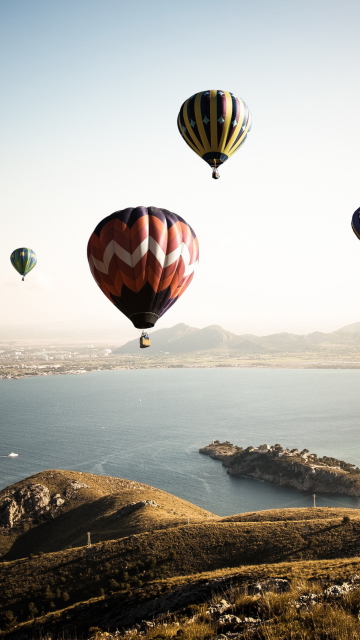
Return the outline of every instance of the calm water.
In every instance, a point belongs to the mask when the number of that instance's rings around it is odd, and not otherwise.
[[[20,455],[15,459],[0,456],[0,489],[46,468],[68,469],[127,478],[160,488],[220,515],[277,507],[312,505],[312,497],[308,494],[249,479],[230,477],[220,463],[198,453],[199,448],[210,443],[212,439],[228,440],[242,446],[279,443],[288,447],[307,448],[319,455],[332,455],[360,466],[360,370],[194,369],[101,371],[76,377],[71,375],[0,381],[0,455],[6,456],[12,450]],[[360,507],[360,499],[334,496],[326,497],[317,496],[318,506],[346,506]]]

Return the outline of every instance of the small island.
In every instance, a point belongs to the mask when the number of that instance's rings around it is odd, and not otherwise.
[[[326,456],[320,457],[306,449],[301,450],[295,449],[284,449],[279,443],[272,446],[265,444],[256,447],[250,446],[244,449],[226,441],[213,440],[211,444],[198,450],[199,452],[222,462],[223,466],[227,467],[227,473],[231,475],[251,477],[274,483],[278,485],[291,487],[304,491],[337,494],[355,497],[360,497],[360,469],[354,465],[335,458]]]

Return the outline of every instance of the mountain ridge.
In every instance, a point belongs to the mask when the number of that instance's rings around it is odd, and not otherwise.
[[[218,325],[212,325],[199,329],[180,323],[170,328],[155,330],[150,336],[152,341],[151,354],[182,354],[200,352],[228,353],[232,355],[269,355],[283,353],[308,353],[320,350],[324,352],[331,350],[346,353],[352,349],[360,349],[360,322],[340,328],[332,333],[314,332],[304,335],[282,332],[261,336],[253,334],[244,334],[238,335],[224,329]],[[113,351],[114,354],[129,354],[138,353],[138,338],[128,342]]]

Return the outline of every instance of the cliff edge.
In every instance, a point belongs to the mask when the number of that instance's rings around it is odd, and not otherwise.
[[[226,468],[229,475],[253,477],[274,483],[281,486],[288,486],[304,491],[337,494],[356,497],[360,497],[360,469],[349,463],[326,456],[319,457],[305,449],[300,452],[296,449],[284,449],[278,444],[271,446],[266,444],[255,447],[242,448],[227,442],[215,440],[209,445],[199,450],[199,452],[221,461]]]

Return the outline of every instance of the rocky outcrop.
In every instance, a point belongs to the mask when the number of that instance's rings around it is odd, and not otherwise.
[[[39,484],[31,484],[27,486],[9,493],[5,497],[0,505],[0,527],[13,528],[18,526],[26,522],[33,521],[45,517],[54,517],[59,514],[60,507],[64,504],[65,500],[58,494],[50,495],[50,491],[46,486]]]
[[[296,609],[301,609],[305,607],[310,607],[320,602],[338,599],[354,591],[358,591],[359,589],[360,576],[356,574],[351,577],[349,581],[344,582],[340,584],[335,584],[328,587],[319,593],[313,593],[301,595],[299,597],[295,602]]]
[[[268,579],[248,584],[248,594],[262,594],[268,592],[284,593],[290,591],[291,585],[290,581],[288,579],[278,578],[268,578]]]
[[[233,456],[240,449],[229,442],[220,443],[222,442],[215,440],[211,444],[203,448],[199,449],[200,453],[210,456],[211,458],[219,460],[225,463],[225,462],[229,461],[230,456]],[[224,466],[228,466],[226,463]]]
[[[159,506],[155,501],[151,500],[142,500],[142,501],[130,503],[121,508],[113,514],[113,517],[120,518],[146,506],[157,507]]]
[[[30,484],[19,489],[10,489],[2,497],[0,504],[0,530],[11,529],[22,526],[26,523],[33,524],[37,521],[51,519],[59,515],[62,511],[62,507],[66,502],[77,498],[79,494],[79,489],[88,488],[88,485],[72,479],[65,490],[63,496],[58,493],[51,494],[49,488],[43,484],[35,483]]]
[[[68,499],[72,499],[77,498],[79,489],[84,488],[88,488],[88,484],[82,483],[76,480],[71,480],[71,481],[68,487],[66,488],[65,493],[65,497]]]
[[[264,445],[255,449],[250,447],[244,451],[228,443],[215,442],[199,450],[199,452],[208,455],[214,459],[221,460],[229,475],[252,477],[271,482],[278,485],[292,487],[302,491],[328,493],[360,497],[360,474],[352,473],[339,468],[318,464],[297,452],[283,453],[278,445],[266,449]]]

